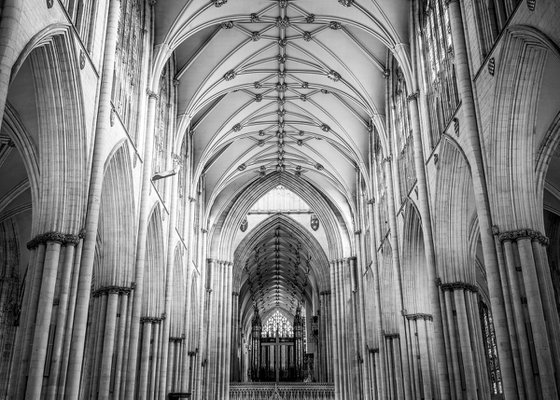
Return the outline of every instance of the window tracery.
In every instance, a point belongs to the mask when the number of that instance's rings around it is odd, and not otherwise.
[[[171,117],[172,105],[172,88],[171,79],[173,69],[171,59],[166,65],[162,72],[160,79],[159,91],[156,108],[156,116],[153,147],[153,161],[152,168],[153,174],[171,169],[168,165],[168,159],[170,155],[169,150],[169,138]],[[164,193],[166,182],[170,180],[163,179],[153,182],[156,188],[161,195]]]
[[[143,48],[145,9],[144,0],[121,0],[121,17],[119,21],[113,85],[112,102],[124,126],[131,135],[136,134],[140,84]],[[133,140],[138,140],[134,135]]]
[[[443,0],[426,0],[423,7],[424,11],[422,22],[422,38],[421,43],[424,61],[426,80],[427,105],[431,129],[432,148],[438,142],[441,135],[452,118],[459,104],[454,63],[453,62],[453,46],[448,11]]]
[[[392,109],[393,116],[397,164],[399,177],[399,190],[401,199],[401,203],[405,201],[416,181],[416,174],[414,162],[413,142],[408,105],[407,94],[408,94],[403,72],[397,64],[395,60],[393,60],[392,76],[390,81],[392,97]]]
[[[294,333],[293,327],[286,317],[277,310],[265,321],[262,327],[262,337],[275,337],[277,332],[279,337],[293,337]]]
[[[487,56],[493,46],[495,41],[520,2],[520,0],[483,0],[473,2],[477,16],[476,21],[477,19],[480,40],[481,52],[483,57]]]
[[[490,387],[492,394],[499,394],[503,393],[502,381],[498,355],[497,348],[497,342],[491,313],[487,305],[483,301],[479,301],[479,308],[482,334],[489,377]]]

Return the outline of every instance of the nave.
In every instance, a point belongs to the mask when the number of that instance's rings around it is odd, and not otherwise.
[[[558,399],[560,390],[560,83],[560,4],[555,0],[0,0],[0,399],[371,400],[493,400]]]

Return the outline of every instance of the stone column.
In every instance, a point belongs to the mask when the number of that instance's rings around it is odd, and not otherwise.
[[[484,168],[476,117],[471,78],[467,54],[466,42],[459,0],[447,0],[448,6],[450,25],[453,41],[453,47],[458,89],[461,100],[461,131],[467,135],[469,148],[465,149],[471,170],[476,205],[482,246],[492,310],[495,326],[505,398],[517,399],[517,388],[508,331],[508,325],[504,305],[502,290],[500,284],[500,277],[491,229],[492,221],[487,193],[487,187],[484,172]]]
[[[119,295],[117,290],[111,288],[107,293],[107,307],[105,329],[103,337],[103,351],[102,355],[98,399],[104,400],[109,398],[113,353],[115,345],[116,322],[118,302]]]
[[[46,251],[41,282],[40,299],[38,306],[37,311],[31,356],[29,366],[29,371],[25,399],[40,399],[47,348],[48,334],[51,321],[52,309],[61,245],[64,239],[55,235],[46,240]]]
[[[91,290],[91,286],[100,208],[105,161],[107,154],[107,137],[110,129],[111,97],[118,31],[118,25],[120,18],[120,0],[110,0],[109,5],[105,41],[105,45],[99,93],[99,103],[97,116],[87,209],[85,234],[75,310],[71,346],[69,354],[67,386],[65,392],[65,398],[73,400],[78,398],[81,378],[88,312]]]
[[[509,286],[511,289],[512,305],[514,316],[512,319],[515,323],[515,327],[511,331],[516,337],[519,347],[519,355],[521,360],[519,368],[523,375],[520,383],[525,386],[526,390],[527,398],[531,399],[535,398],[537,392],[534,383],[534,376],[532,368],[532,363],[529,344],[527,340],[526,324],[523,306],[521,302],[522,297],[520,291],[518,275],[521,270],[521,266],[518,267],[515,258],[512,241],[510,240],[504,240],[503,244],[506,263],[507,277],[509,280]]]
[[[359,327],[359,351],[357,355],[358,361],[361,364],[362,394],[364,400],[369,400],[370,396],[370,378],[368,372],[368,365],[369,359],[367,355],[365,314],[364,299],[363,266],[365,265],[364,246],[364,237],[361,230],[355,232],[356,246],[358,250],[354,268],[352,272],[355,277],[356,286],[353,290],[353,295],[357,310],[357,323]],[[362,203],[358,206],[362,207]]]
[[[60,374],[57,385],[58,385],[57,394],[58,398],[64,398],[65,392],[67,372],[68,363],[70,355],[71,338],[72,334],[78,284],[78,280],[80,275],[80,267],[83,244],[83,238],[84,232],[82,231],[79,235],[80,239],[75,251],[74,262],[72,270],[72,278],[68,301],[68,310],[66,319],[64,340],[63,341],[63,350],[60,368]]]
[[[151,187],[152,163],[152,154],[153,146],[147,145],[145,148],[142,183],[142,189],[140,197],[140,207],[137,244],[135,275],[135,289],[133,294],[132,307],[132,316],[130,328],[128,362],[125,382],[126,388],[125,395],[125,399],[129,400],[133,400],[135,391],[139,335],[143,289],[144,271],[147,241],[147,233],[149,221],[150,208],[149,194]],[[151,143],[153,137],[155,125],[155,117],[158,95],[154,92],[148,90],[148,111],[146,135],[145,143]]]
[[[332,305],[331,317],[332,319],[332,328],[333,336],[332,334],[333,350],[333,379],[335,387],[335,398],[340,398],[341,388],[341,367],[340,365],[341,361],[339,355],[338,316],[338,289],[335,276],[337,272],[337,266],[336,261],[330,261],[330,279],[332,298],[331,306]]]
[[[56,318],[56,331],[53,346],[50,371],[48,380],[46,398],[53,399],[57,396],[57,387],[60,368],[62,360],[61,360],[63,348],[68,309],[68,302],[71,283],[72,267],[74,264],[75,244],[67,244],[64,248],[64,259],[62,267],[62,274],[60,280],[60,286],[58,312]]]
[[[232,309],[231,322],[232,326],[231,333],[231,361],[230,370],[232,373],[229,381],[238,382],[241,380],[240,372],[240,364],[238,355],[239,337],[239,309],[238,311],[239,303],[239,293],[234,291],[232,293]]]
[[[31,347],[33,330],[35,319],[36,309],[38,302],[42,271],[38,266],[43,264],[45,251],[45,245],[36,243],[35,247],[26,246],[31,252],[29,266],[29,273],[25,280],[24,297],[21,308],[20,321],[20,325],[16,334],[13,358],[20,360],[19,365],[13,365],[10,372],[10,378],[8,392],[8,398],[18,399],[23,398],[25,389],[25,376],[24,374],[27,369]]]
[[[376,241],[377,243],[376,225],[375,221],[378,220],[378,211],[374,206],[375,202],[372,198],[367,202],[369,209],[370,222],[369,220],[372,261],[373,286],[374,308],[374,317],[376,329],[376,333],[378,342],[378,350],[380,362],[376,364],[376,373],[380,375],[377,384],[378,394],[378,398],[383,399],[387,398],[386,384],[387,380],[386,370],[383,365],[383,361],[385,358],[385,344],[382,320],[380,290],[379,269]]]
[[[167,315],[171,316],[171,298],[173,290],[172,285],[174,279],[175,247],[172,245],[176,242],[174,239],[176,234],[175,229],[177,199],[178,173],[172,177],[171,190],[171,200],[169,216],[169,228],[167,246],[167,261],[166,275],[165,292],[164,311]],[[159,398],[166,398],[167,364],[169,341],[170,319],[166,317],[162,322],[162,341],[161,364],[160,385]],[[184,296],[183,292],[179,294],[173,293],[176,296]]]
[[[403,305],[402,284],[402,278],[399,253],[397,230],[396,213],[393,189],[392,168],[392,156],[389,156],[383,161],[385,165],[385,170],[388,206],[388,215],[390,230],[389,240],[390,240],[392,252],[392,260],[393,274],[395,281],[395,298],[396,304],[402,315],[398,319],[399,333],[402,358],[406,362],[403,368],[403,375],[404,395],[407,399],[412,397],[411,378],[408,363],[409,358],[408,354],[406,325],[405,316],[406,312]]]
[[[127,326],[128,304],[129,306],[130,289],[126,289],[120,296],[119,321],[117,330],[116,357],[114,372],[114,380],[113,395],[115,398],[119,398],[122,385],[121,382],[123,363],[126,351],[125,346],[125,335]]]
[[[152,331],[152,318],[143,318],[140,322],[142,329],[141,357],[140,362],[140,367],[138,373],[138,380],[139,384],[136,399],[143,400],[147,398],[147,391],[149,375],[150,354]]]
[[[449,380],[447,369],[445,354],[445,344],[443,334],[443,325],[437,285],[437,272],[432,227],[431,223],[432,219],[431,214],[427,187],[423,148],[418,105],[418,97],[419,93],[416,91],[408,97],[408,108],[410,112],[414,151],[414,163],[416,171],[418,194],[418,208],[422,221],[427,221],[430,223],[423,223],[422,228],[424,247],[426,258],[429,287],[428,287],[430,306],[434,321],[434,335],[433,340],[435,349],[436,371],[438,375],[438,383],[439,393],[442,399],[447,399],[450,395]]]
[[[534,258],[532,252],[532,248],[531,239],[526,237],[519,237],[517,243],[521,264],[529,314],[533,336],[536,355],[543,398],[558,398],[558,394],[556,386],[556,380],[554,374],[554,364],[552,359],[551,348],[548,337],[546,323],[541,298],[540,289],[538,285],[538,278]]]

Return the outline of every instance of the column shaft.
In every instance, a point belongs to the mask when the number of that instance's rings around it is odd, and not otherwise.
[[[88,310],[91,292],[91,287],[100,209],[101,198],[105,161],[107,149],[107,137],[110,129],[111,97],[119,22],[120,18],[120,0],[110,0],[109,4],[105,40],[105,45],[99,93],[99,101],[96,124],[86,219],[86,235],[84,241],[77,295],[71,345],[69,356],[67,386],[65,392],[65,399],[74,400],[78,398],[82,371],[84,349],[86,333]]]
[[[103,350],[102,354],[99,387],[99,392],[98,399],[104,400],[109,399],[113,354],[115,346],[116,323],[119,294],[115,292],[109,292],[107,295],[107,304],[106,319],[103,340]]]
[[[46,251],[41,284],[40,301],[38,305],[32,351],[29,367],[29,374],[26,391],[26,399],[39,399],[41,396],[41,392],[49,334],[48,334],[51,322],[52,308],[58,268],[61,244],[57,242],[48,242],[46,246]]]
[[[117,332],[117,339],[115,351],[116,353],[116,357],[113,382],[115,383],[112,392],[114,397],[119,398],[121,386],[121,381],[124,355],[125,351],[125,335],[127,324],[127,316],[129,293],[125,294],[121,294],[120,296],[119,318]]]
[[[509,286],[511,289],[512,301],[514,316],[512,319],[515,323],[515,329],[512,330],[512,334],[516,336],[516,341],[519,345],[519,353],[521,358],[520,369],[523,374],[521,381],[517,383],[521,388],[526,387],[526,394],[528,399],[534,399],[536,395],[536,389],[534,385],[534,377],[532,369],[532,363],[529,345],[527,338],[524,310],[521,301],[521,295],[518,276],[512,242],[508,240],[503,242],[504,251],[506,260],[505,268],[509,279]],[[524,392],[519,393],[519,398],[525,398]]]
[[[543,398],[549,399],[558,398],[558,394],[554,374],[554,364],[552,360],[551,349],[548,339],[546,324],[544,317],[544,312],[542,307],[540,291],[538,285],[538,279],[532,251],[531,239],[527,238],[522,238],[517,241],[522,268],[528,307],[534,341],[535,350],[539,371],[542,393]]]
[[[65,326],[68,308],[68,301],[72,268],[74,261],[75,246],[69,244],[64,247],[64,258],[62,268],[62,274],[60,281],[59,304],[56,319],[56,331],[53,346],[50,371],[48,382],[46,397],[48,399],[52,399],[56,398],[57,392],[57,386],[61,362],[63,347],[63,341],[65,334]]]
[[[448,4],[450,27],[452,35],[458,90],[461,98],[462,126],[469,142],[469,147],[466,151],[472,174],[474,194],[479,224],[480,233],[492,310],[495,326],[505,399],[517,399],[517,388],[508,331],[507,321],[496,256],[491,229],[492,223],[481,149],[474,103],[471,79],[467,55],[466,42],[459,0],[450,0]]]
[[[57,393],[58,398],[64,398],[66,384],[67,370],[70,354],[71,341],[74,319],[74,315],[78,285],[78,281],[80,274],[80,269],[83,243],[83,239],[80,240],[75,251],[73,268],[72,269],[72,278],[68,302],[68,309],[65,327],[65,332],[63,346],[64,346],[63,351],[60,368],[60,376],[57,383],[58,386]]]

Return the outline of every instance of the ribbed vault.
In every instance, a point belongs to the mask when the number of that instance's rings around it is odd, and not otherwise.
[[[326,256],[320,245],[309,231],[292,219],[282,214],[277,214],[268,218],[253,230],[239,245],[234,257],[234,288],[239,288],[240,316],[242,321],[250,321],[254,306],[258,308],[262,317],[275,309],[281,310],[287,315],[294,315],[297,306],[305,303],[312,304],[318,292],[329,288],[328,263]]]
[[[207,212],[211,223],[217,223],[223,209],[231,206],[232,197],[261,177],[274,173],[289,175],[320,189],[344,220],[347,231],[354,231],[356,180],[362,174],[364,183],[371,182],[369,167],[371,135],[380,134],[380,144],[385,145],[385,82],[387,53],[393,52],[408,80],[411,76],[408,59],[408,2],[383,0],[366,2],[297,0],[217,1],[192,0],[183,3],[163,2],[155,4],[156,49],[153,86],[157,86],[157,77],[168,59],[173,55],[177,68],[176,76],[178,111],[176,143],[181,143],[184,134],[191,140],[194,183],[203,178]],[[193,196],[196,189],[194,184],[190,189]]]

